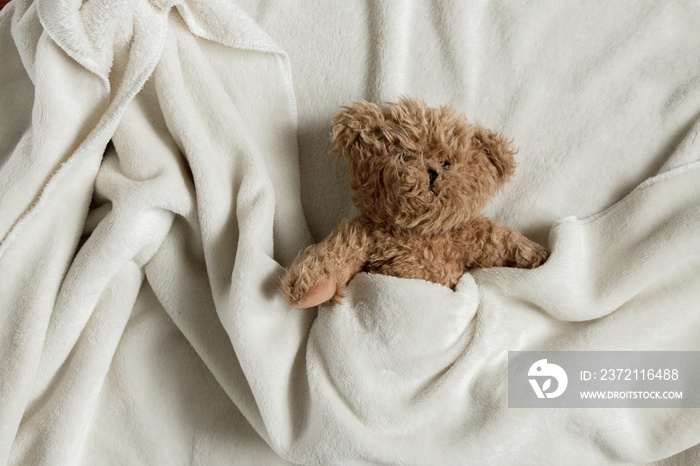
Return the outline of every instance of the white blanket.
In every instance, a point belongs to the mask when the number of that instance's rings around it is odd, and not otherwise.
[[[507,350],[700,350],[700,123],[699,7],[692,2],[464,2],[460,4],[380,1],[317,5],[313,2],[203,1],[14,0],[0,15],[0,446],[0,462],[24,464],[461,464],[594,464],[669,460],[690,464],[700,460],[700,416],[694,409],[515,409],[507,407]],[[488,126],[504,130],[520,149],[515,179],[486,211],[553,250],[550,260],[537,270],[494,269],[469,272],[454,291],[424,281],[360,274],[351,282],[343,304],[302,311],[287,308],[278,292],[279,278],[298,252],[352,213],[345,168],[328,156],[330,119],[339,107],[357,99],[392,100],[402,93],[423,98],[430,104],[451,103]]]

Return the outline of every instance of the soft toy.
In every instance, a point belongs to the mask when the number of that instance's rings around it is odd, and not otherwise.
[[[397,102],[380,106],[363,100],[345,109],[333,119],[332,138],[335,152],[347,160],[353,201],[360,214],[349,221],[345,220],[322,242],[308,247],[292,264],[282,281],[282,294],[290,305],[299,308],[311,307],[332,299],[338,300],[350,279],[359,271],[432,281],[453,288],[468,268],[505,267],[535,268],[546,260],[549,254],[543,247],[503,224],[485,217],[479,212],[511,177],[515,169],[514,150],[507,139],[477,124],[472,124],[452,107],[429,108],[423,102],[403,97]]]

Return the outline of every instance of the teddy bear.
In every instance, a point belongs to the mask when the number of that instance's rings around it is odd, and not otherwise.
[[[451,106],[429,107],[422,101],[402,96],[397,102],[379,105],[363,100],[343,109],[333,120],[331,136],[335,153],[347,161],[353,200],[359,214],[351,220],[345,220],[321,242],[310,246],[297,257],[282,279],[282,295],[288,304],[297,308],[308,308],[333,300],[338,303],[346,286],[353,276],[361,271],[434,282],[454,289],[461,276],[470,268],[506,267],[535,268],[548,258],[548,251],[519,232],[480,213],[482,209],[513,175],[516,164],[514,158],[516,151],[507,139],[477,123],[473,123]]]

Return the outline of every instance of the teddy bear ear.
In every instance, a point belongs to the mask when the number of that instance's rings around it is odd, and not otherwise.
[[[512,146],[510,141],[505,138],[500,134],[496,133],[476,124],[473,139],[473,143],[476,148],[483,151],[491,164],[496,168],[496,181],[501,185],[507,182],[511,177],[515,170],[516,164],[514,156],[518,151]]]
[[[349,107],[343,107],[344,110],[337,114],[332,121],[333,129],[331,135],[335,151],[339,154],[345,154],[350,147],[357,142],[370,142],[374,139],[381,123],[384,119],[383,111],[377,104],[362,100]]]

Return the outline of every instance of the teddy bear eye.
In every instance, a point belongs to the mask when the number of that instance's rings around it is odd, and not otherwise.
[[[449,161],[445,161],[441,162],[442,169],[448,170],[450,168],[451,164]]]

